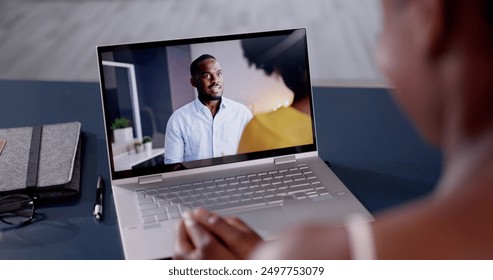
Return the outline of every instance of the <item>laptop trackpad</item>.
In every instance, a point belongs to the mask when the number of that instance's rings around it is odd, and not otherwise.
[[[345,218],[359,209],[355,205],[355,201],[348,196],[337,197],[335,200],[332,196],[328,196],[321,200],[314,200],[310,199],[304,200],[293,200],[284,202],[284,204],[261,209],[245,211],[233,214],[243,220],[265,239],[269,240],[275,238],[280,235],[286,230],[296,225],[311,223],[322,223],[320,222],[330,223],[335,226],[343,225]]]
[[[295,200],[284,203],[283,208],[285,214],[289,217],[291,224],[322,223],[329,223],[332,225],[342,225],[347,217],[358,210],[354,202],[348,196],[333,198],[331,195],[322,200],[313,200],[309,199],[305,200]]]
[[[254,210],[245,211],[233,214],[245,222],[251,227],[264,239],[268,240],[276,238],[280,234],[287,228],[292,224],[289,218],[288,218],[281,205],[280,205],[270,207]]]

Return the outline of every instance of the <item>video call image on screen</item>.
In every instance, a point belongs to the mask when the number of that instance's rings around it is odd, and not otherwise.
[[[309,78],[305,35],[304,30],[298,30],[287,35],[201,43],[171,45],[158,42],[120,46],[100,53],[105,114],[114,172],[158,166],[196,163],[198,167],[210,164],[216,159],[246,159],[245,155],[285,148],[314,144],[310,94],[311,88]],[[295,105],[308,101],[308,111],[303,111]]]

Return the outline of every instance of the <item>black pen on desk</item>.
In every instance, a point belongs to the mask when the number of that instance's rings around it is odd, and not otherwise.
[[[94,205],[93,214],[95,218],[97,221],[101,221],[103,217],[103,200],[104,184],[103,177],[99,175],[97,183],[96,197],[96,201]]]

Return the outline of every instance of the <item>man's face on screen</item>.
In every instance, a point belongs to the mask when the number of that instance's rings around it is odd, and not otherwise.
[[[197,88],[198,93],[201,100],[218,100],[222,97],[223,91],[223,76],[220,64],[214,59],[207,59],[199,63],[199,69],[200,69],[194,77],[192,77],[192,85]]]

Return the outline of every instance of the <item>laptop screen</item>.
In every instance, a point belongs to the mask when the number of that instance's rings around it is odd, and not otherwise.
[[[118,179],[271,157],[275,157],[316,150],[306,35],[305,29],[266,32],[165,41],[126,44],[97,47],[108,147],[113,178]]]

